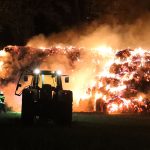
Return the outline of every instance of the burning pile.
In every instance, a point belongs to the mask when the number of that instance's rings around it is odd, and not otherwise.
[[[27,46],[8,46],[3,48],[3,50],[0,50],[0,88],[4,93],[6,97],[6,102],[8,106],[12,108],[12,110],[16,111],[20,111],[21,109],[21,99],[18,97],[14,95],[15,90],[17,82],[21,73],[25,70],[28,69],[34,69],[37,67],[44,69],[48,69],[53,70],[61,69],[64,72],[70,74],[65,70],[72,70],[74,67],[74,62],[77,61],[80,56],[79,50],[82,48],[77,48],[70,46],[65,47],[55,46],[48,48],[34,48]]]
[[[16,82],[17,76],[21,72],[27,69],[34,69],[35,67],[39,67],[40,65],[46,61],[46,59],[50,57],[51,55],[52,57],[59,56],[61,57],[64,56],[68,58],[69,58],[69,64],[72,68],[73,66],[73,62],[77,60],[80,55],[79,51],[80,49],[72,47],[63,47],[65,48],[60,47],[42,48],[35,48],[24,46],[8,46],[1,50],[0,53],[0,84],[1,86],[6,85],[10,82]]]
[[[149,95],[150,89],[150,54],[148,51],[141,49],[137,49],[133,50],[129,49],[125,49],[116,53],[115,58],[113,61],[109,62],[109,64],[102,73],[98,74],[96,77],[94,86],[88,88],[86,92],[86,98],[81,98],[79,104],[82,109],[80,110],[83,111],[95,111],[93,110],[104,112],[112,113],[131,112],[149,112],[150,110],[150,93]]]
[[[40,67],[43,69],[50,69],[54,70],[59,69],[64,69],[63,72],[70,74],[71,84],[70,89],[73,90],[74,96],[74,111],[98,111],[111,113],[132,112],[137,112],[150,111],[150,70],[150,52],[142,49],[134,49],[136,50],[127,49],[117,52],[114,56],[114,51],[109,47],[102,46],[98,48],[92,49],[79,48],[70,46],[55,46],[48,48],[34,48],[26,46],[25,47],[17,46],[6,46],[0,53],[0,87],[6,95],[6,102],[13,105],[18,102],[11,101],[14,94],[13,90],[11,88],[15,89],[16,83],[18,79],[18,74],[26,69],[33,69],[36,67]],[[11,97],[9,102],[7,97]],[[8,92],[11,96],[7,96]],[[8,83],[14,83],[11,85]],[[104,68],[104,71],[101,69]]]

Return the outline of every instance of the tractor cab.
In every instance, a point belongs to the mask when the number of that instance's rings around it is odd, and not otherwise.
[[[22,73],[17,84],[15,94],[19,96],[22,95],[22,100],[21,119],[25,122],[33,122],[34,118],[38,118],[43,119],[43,118],[47,119],[51,119],[56,122],[69,123],[71,123],[72,117],[72,102],[73,100],[72,91],[68,90],[63,90],[62,82],[68,83],[70,78],[66,75],[62,75],[60,71],[56,71],[42,70],[36,69],[33,71],[26,71]]]
[[[32,73],[32,71],[26,71],[22,73],[17,84],[16,91],[15,90],[15,95],[16,95],[20,96],[22,93],[23,89],[30,87],[30,88],[35,89],[41,88],[46,85],[48,86],[48,85],[52,87],[54,89],[59,90],[63,90],[62,82],[69,83],[69,77],[66,75],[62,75],[60,71],[54,71],[54,72],[46,70],[42,70],[40,71],[39,69],[35,69]]]

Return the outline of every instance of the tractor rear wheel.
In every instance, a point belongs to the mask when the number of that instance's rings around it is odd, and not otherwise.
[[[73,96],[72,91],[63,90],[58,92],[58,97],[57,102],[55,106],[56,110],[55,108],[56,112],[56,117],[55,115],[57,122],[58,120],[58,123],[66,125],[71,125],[72,119],[72,108]]]
[[[52,97],[52,89],[51,85],[47,84],[43,84],[43,86],[40,92],[39,107],[39,119],[42,121],[46,121],[50,118],[53,118],[51,117],[52,115],[52,108],[53,104]]]

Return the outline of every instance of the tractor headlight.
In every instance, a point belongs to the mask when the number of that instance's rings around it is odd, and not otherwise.
[[[33,73],[37,75],[40,74],[40,70],[38,69],[36,69],[32,72],[35,72]]]
[[[59,70],[56,71],[57,75],[61,75],[63,73]]]

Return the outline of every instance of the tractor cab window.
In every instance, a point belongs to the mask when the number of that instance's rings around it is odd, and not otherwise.
[[[33,76],[31,75],[25,75],[23,74],[20,79],[18,83],[16,92],[18,93],[18,94],[22,92],[23,90],[24,89],[30,86],[32,82],[33,78]],[[26,79],[25,81],[25,77],[27,77]]]
[[[54,77],[51,75],[45,75],[41,74],[40,76],[39,74],[39,81],[38,85],[41,89],[42,87],[42,85],[45,84],[49,84],[53,87],[56,87],[57,85],[56,77]]]

